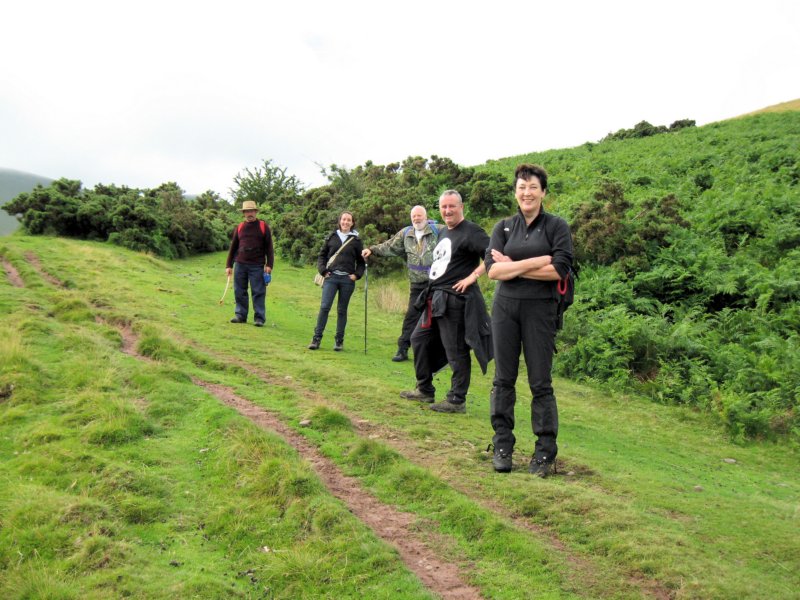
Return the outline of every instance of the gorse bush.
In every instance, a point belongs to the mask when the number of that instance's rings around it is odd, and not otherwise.
[[[279,205],[269,205],[277,250],[296,264],[313,263],[324,239],[336,225],[339,214],[346,209],[354,214],[357,229],[367,245],[382,242],[410,223],[409,212],[414,205],[424,205],[433,219],[438,218],[438,196],[446,189],[457,189],[464,199],[468,216],[474,220],[506,214],[513,208],[512,186],[509,176],[482,172],[456,165],[452,160],[434,155],[429,159],[411,156],[399,164],[375,165],[371,161],[350,170],[333,164],[325,173],[329,181],[327,185],[284,197]],[[374,265],[378,272],[402,267],[399,261],[380,261]],[[246,177],[239,186],[252,188],[255,177]]]
[[[663,126],[655,126],[646,121],[642,121],[638,123],[631,129],[621,129],[614,133],[610,133],[605,137],[603,141],[610,140],[622,140],[626,139],[647,137],[664,133],[677,131],[689,127],[695,127],[695,120],[685,119],[673,122],[669,127]]]
[[[79,181],[60,179],[46,187],[38,186],[31,192],[21,194],[3,207],[9,214],[19,214],[24,229],[30,234],[47,234],[110,242],[133,250],[149,252],[168,258],[178,258],[200,253],[222,250],[228,247],[234,224],[240,220],[240,216],[233,206],[210,190],[194,199],[187,199],[176,183],[166,183],[154,189],[146,190],[99,184],[92,190],[83,189]]]

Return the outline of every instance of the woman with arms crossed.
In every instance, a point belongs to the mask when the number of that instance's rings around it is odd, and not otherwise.
[[[515,171],[515,195],[519,209],[516,215],[499,221],[494,228],[484,261],[489,278],[497,280],[492,311],[492,331],[494,343],[495,371],[490,407],[494,449],[493,466],[496,472],[511,472],[515,441],[514,428],[515,386],[518,374],[520,351],[524,355],[532,397],[531,416],[533,432],[537,439],[528,472],[539,477],[545,477],[553,472],[557,451],[558,415],[551,374],[557,324],[557,281],[568,274],[572,264],[573,252],[571,233],[565,220],[544,211],[542,203],[547,191],[547,172],[537,165],[521,164]]]

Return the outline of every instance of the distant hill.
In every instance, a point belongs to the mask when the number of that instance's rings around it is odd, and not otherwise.
[[[45,186],[49,185],[52,179],[33,174],[10,169],[0,168],[0,206],[11,200],[21,193],[30,191],[38,184]],[[9,215],[4,211],[0,210],[0,235],[6,235],[14,231],[18,226],[18,222],[13,216]]]
[[[757,114],[773,112],[800,111],[800,98],[795,100],[789,101],[766,107],[740,116],[749,116]]]

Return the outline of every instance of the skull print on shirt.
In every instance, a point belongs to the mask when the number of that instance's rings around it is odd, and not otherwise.
[[[450,262],[452,254],[452,246],[450,238],[445,238],[440,240],[434,249],[433,254],[433,262],[430,269],[429,276],[430,280],[435,280],[445,273]]]

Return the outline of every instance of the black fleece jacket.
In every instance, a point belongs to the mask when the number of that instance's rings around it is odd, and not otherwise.
[[[319,253],[317,263],[318,272],[323,276],[329,272],[338,271],[356,275],[357,280],[363,276],[365,269],[365,262],[361,254],[363,246],[357,232],[352,231],[347,234],[350,240],[331,265],[327,266],[328,260],[341,248],[342,242],[335,230],[326,240]]]

